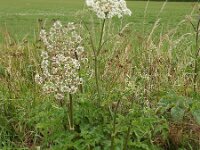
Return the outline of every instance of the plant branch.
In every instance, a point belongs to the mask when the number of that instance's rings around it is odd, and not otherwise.
[[[103,22],[101,30],[101,32],[99,44],[97,51],[97,54],[98,56],[102,48],[102,43],[104,32],[104,30],[106,19],[104,19]]]
[[[72,94],[69,94],[69,101],[70,99],[69,106],[69,130],[72,131],[74,130],[74,126],[73,113],[73,101]]]
[[[131,123],[128,128],[127,135],[126,133],[125,141],[123,146],[123,150],[127,150],[127,147],[130,136],[131,130]]]
[[[117,111],[119,107],[120,101],[119,99],[118,101],[114,111],[113,120],[113,130],[111,136],[111,146],[110,150],[114,150],[115,148],[114,147],[116,132],[116,125]]]

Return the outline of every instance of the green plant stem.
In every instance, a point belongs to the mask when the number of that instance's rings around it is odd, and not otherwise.
[[[131,129],[131,125],[129,125],[128,130],[126,135],[124,144],[123,149],[123,150],[127,150],[127,147],[130,135]]]
[[[59,101],[60,107],[62,107],[64,110],[64,116],[62,121],[64,130],[67,130],[66,121],[65,121],[67,114],[65,109],[64,108],[65,104],[64,106],[65,102],[64,103],[65,98],[62,102],[62,100]]]
[[[99,85],[99,69],[98,56],[101,50],[102,46],[103,35],[104,31],[105,23],[106,19],[104,19],[103,22],[102,26],[101,31],[100,39],[98,48],[95,52],[94,50],[94,54],[95,68],[95,77],[96,85],[98,96],[99,102],[101,99],[101,97]]]
[[[102,48],[103,44],[104,44],[106,43],[102,43],[103,39],[104,28],[105,26],[106,19],[104,19],[103,22],[101,30],[99,43],[98,48],[95,48],[93,38],[92,39],[92,34],[90,30],[89,29],[85,23],[85,26],[86,28],[89,33],[90,37],[90,40],[93,52],[94,58],[94,64],[95,76],[96,88],[98,96],[98,99],[100,102],[101,98],[99,83],[99,72],[98,68],[99,70],[98,56]]]
[[[98,95],[98,100],[100,100],[100,93],[98,79],[98,62],[96,61],[98,61],[97,57],[96,50],[92,36],[92,34],[90,30],[89,29],[86,24],[84,24],[90,36],[89,35],[91,44],[94,57],[94,61],[95,75],[96,88]]]
[[[81,83],[79,86],[79,89],[82,94],[83,92],[83,87]],[[81,68],[78,69],[79,77],[80,79],[81,77]],[[79,60],[77,53],[78,52],[75,52],[75,56],[76,60]]]
[[[97,56],[98,56],[100,52],[102,47],[102,43],[104,32],[104,30],[106,19],[104,19],[103,22],[101,30],[101,32],[99,44],[97,52]]]
[[[100,100],[101,98],[99,86],[99,81],[98,68],[98,59],[96,55],[95,56],[94,61],[95,63],[94,67],[95,65],[95,75],[96,87],[98,95],[98,99]]]
[[[69,130],[73,131],[74,130],[74,126],[73,115],[73,101],[72,94],[69,94],[69,101],[70,99],[69,106]]]
[[[114,111],[113,122],[113,130],[111,136],[111,146],[110,150],[114,150],[115,149],[114,146],[115,142],[116,130],[116,123],[117,111],[119,106],[120,100],[117,102],[117,104]]]

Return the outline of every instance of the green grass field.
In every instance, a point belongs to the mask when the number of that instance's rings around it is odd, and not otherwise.
[[[53,19],[58,19],[66,22],[69,21],[74,21],[76,11],[79,11],[85,8],[83,0],[73,0],[75,1],[67,0],[8,0],[2,0],[0,3],[0,32],[4,34],[0,34],[0,38],[2,42],[2,37],[5,33],[7,30],[17,41],[25,37],[29,39],[32,39],[35,32],[38,28],[38,19],[41,19],[49,21]],[[163,11],[159,16],[162,20],[161,22],[166,26],[174,26],[180,21],[186,17],[184,16],[188,14],[192,11],[193,3],[173,2],[168,2],[165,7]],[[139,30],[140,25],[143,23],[144,13],[146,2],[132,1],[134,2],[128,2],[128,7],[130,7],[134,14],[130,17],[126,17],[127,20],[136,24],[136,28]],[[164,2],[150,2],[147,12],[146,21],[147,24],[152,24],[156,21],[159,12]]]

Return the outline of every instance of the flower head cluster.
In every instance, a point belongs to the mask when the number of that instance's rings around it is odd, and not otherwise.
[[[124,16],[122,15],[129,15],[129,16],[133,13],[130,11],[131,10],[127,8],[125,0],[86,0],[86,3],[88,7],[89,7],[96,13],[99,18],[104,19],[111,18],[115,16],[118,16],[120,18]]]
[[[53,25],[48,34],[45,30],[41,30],[40,37],[44,44],[47,50],[42,51],[41,55],[42,59],[41,65],[42,75],[36,75],[35,78],[36,82],[43,85],[43,91],[46,93],[55,93],[57,99],[63,99],[66,92],[71,94],[76,93],[80,84],[82,84],[82,80],[79,76],[79,70],[81,61],[84,59],[83,56],[84,48],[81,44],[82,40],[81,36],[77,33],[77,27],[72,23],[68,23],[67,26],[63,26],[60,21],[56,21]]]

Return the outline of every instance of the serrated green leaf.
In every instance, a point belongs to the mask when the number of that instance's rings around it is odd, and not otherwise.
[[[197,123],[200,125],[200,109],[196,110],[192,110],[192,114]]]
[[[174,121],[175,121],[179,122],[183,120],[185,110],[177,106],[175,108],[174,106],[171,110],[171,115]]]
[[[145,143],[139,142],[135,142],[130,145],[134,146],[134,149],[137,150],[150,150],[148,145]]]

